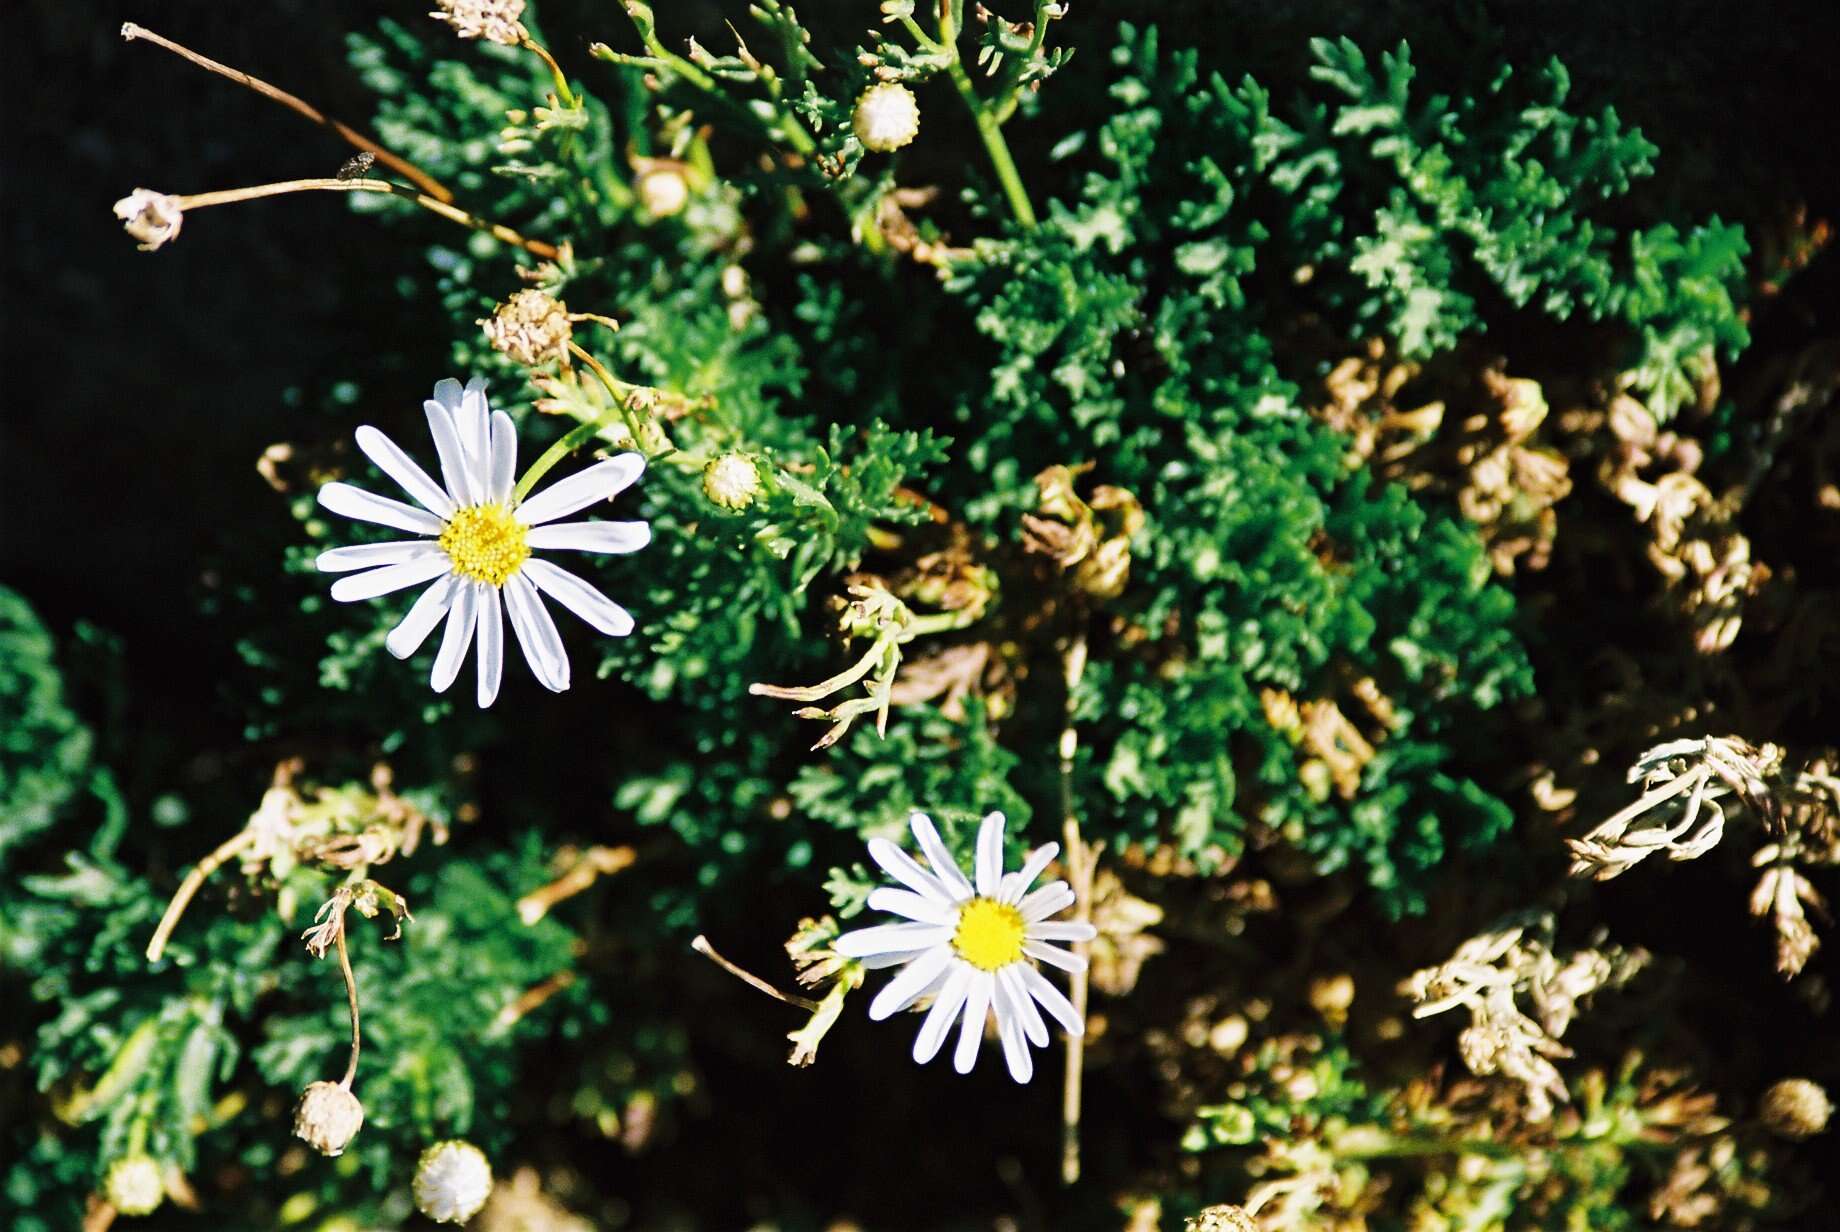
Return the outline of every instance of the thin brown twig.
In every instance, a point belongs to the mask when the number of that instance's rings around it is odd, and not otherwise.
[[[520,919],[526,925],[534,925],[559,903],[588,889],[600,876],[615,874],[632,865],[636,859],[635,849],[628,845],[610,847],[597,845],[586,850],[578,861],[554,880],[518,899],[517,908]]]
[[[354,1081],[358,1065],[361,1042],[359,1001],[355,977],[349,960],[342,919],[334,935],[342,974],[346,984],[352,1033],[351,1051],[347,1069],[340,1085],[344,1090],[350,1090]]]
[[[560,254],[555,246],[525,237],[509,227],[478,218],[462,209],[412,189],[385,180],[365,179],[340,180],[336,178],[319,177],[284,181],[233,189],[178,196],[178,208],[183,211],[305,191],[364,192],[388,194],[411,202],[453,222],[488,233],[504,242],[516,245],[542,258],[555,260]]]
[[[783,992],[720,955],[700,933],[691,943],[691,948],[709,959],[729,973],[755,989],[783,1003],[811,1012],[819,1010],[819,1002]]]
[[[450,203],[455,199],[452,191],[411,163],[386,149],[374,139],[325,114],[303,100],[249,74],[208,58],[135,23],[123,23],[120,33],[125,41],[146,41],[171,52],[199,67],[238,83],[294,111],[308,120],[328,128],[354,147],[371,153],[381,162],[413,182],[424,192],[443,203]]]
[[[226,862],[254,840],[255,832],[247,827],[221,844],[194,867],[177,888],[146,950],[146,958],[151,963],[159,960],[176,926],[191,900],[209,877]]]
[[[1093,880],[1100,846],[1088,846],[1082,839],[1071,781],[1079,737],[1073,721],[1077,691],[1087,663],[1088,646],[1084,633],[1076,635],[1065,648],[1063,659],[1066,699],[1065,719],[1058,750],[1063,814],[1063,835],[1069,880],[1076,894],[1075,921],[1090,924]],[[1062,1120],[1062,1182],[1068,1186],[1077,1182],[1081,1173],[1081,1126],[1083,1083],[1084,1032],[1069,1038],[1065,1056]],[[1088,966],[1084,962],[1070,979],[1070,1000],[1075,1014],[1083,1024],[1087,1013],[1089,986]],[[1088,958],[1089,942],[1075,942],[1072,949],[1083,960]]]

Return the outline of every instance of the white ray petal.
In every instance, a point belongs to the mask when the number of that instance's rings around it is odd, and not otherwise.
[[[527,543],[534,549],[555,550],[571,550],[610,554],[630,553],[644,548],[651,540],[650,525],[644,521],[587,521],[536,526],[528,531]]]
[[[496,698],[502,681],[504,641],[503,622],[499,589],[483,581],[475,581],[473,585],[478,609],[476,640],[477,705],[481,709],[488,708]]]
[[[453,422],[466,456],[473,488],[482,502],[488,498],[491,469],[491,430],[484,378],[476,376],[467,383],[460,400],[459,408],[452,413]]]
[[[929,949],[949,943],[953,929],[917,923],[872,926],[842,934],[833,944],[834,952],[846,957],[863,958],[878,954]]]
[[[983,819],[978,833],[975,850],[976,893],[984,897],[995,898],[1001,888],[1004,817],[1001,812],[992,812]]]
[[[517,458],[517,443],[515,426],[509,415],[502,411],[492,412],[491,421],[490,475],[487,491],[489,500],[501,504],[508,503],[514,490]]]
[[[345,576],[333,584],[330,591],[331,598],[338,602],[353,602],[377,597],[429,581],[450,571],[451,566],[444,553],[437,554]]]
[[[869,1013],[871,1020],[881,1021],[906,1008],[937,983],[953,957],[951,951],[945,947],[937,947],[920,955],[887,984],[871,1003]]]
[[[363,425],[356,428],[355,439],[360,449],[373,463],[412,497],[440,518],[451,518],[456,506],[451,496],[424,471],[410,456],[381,431],[369,425]]]
[[[598,463],[575,475],[555,483],[543,491],[527,499],[518,507],[517,516],[526,525],[533,526],[561,518],[602,500],[609,499],[632,484],[644,470],[645,459],[637,453],[625,453]]]
[[[1096,935],[1097,930],[1092,924],[1073,921],[1061,922],[1040,922],[1028,924],[1025,930],[1026,938],[1032,940],[1074,942],[1091,941]]]
[[[1029,855],[1021,868],[1007,877],[1002,900],[1012,905],[1020,901],[1034,882],[1059,852],[1059,843],[1050,842]]]
[[[477,591],[465,578],[456,582],[442,641],[431,672],[430,683],[435,692],[443,693],[453,684],[464,661],[467,650],[471,646],[477,617]]]
[[[1057,880],[1046,884],[1023,897],[1016,907],[1027,923],[1036,923],[1064,909],[1075,901],[1074,890],[1063,880]]]
[[[532,583],[519,572],[507,578],[503,591],[506,610],[526,660],[538,681],[553,692],[562,692],[570,686],[570,667],[562,641],[554,623]]]
[[[344,482],[334,482],[321,486],[317,497],[319,504],[330,511],[349,518],[428,535],[439,535],[446,524],[433,514],[398,501],[377,495]]]
[[[463,389],[461,382],[452,378],[447,378],[440,381],[434,386],[432,399],[451,412],[458,410],[461,404]]]
[[[1025,985],[1022,975],[1023,970],[1033,970],[1027,963],[1016,962],[999,969],[996,974],[1000,986],[1007,989],[1012,1010],[1018,1015],[1027,1038],[1036,1046],[1047,1046],[1050,1037],[1047,1027]]]
[[[456,588],[464,583],[460,575],[450,574],[426,588],[398,625],[387,635],[385,643],[387,649],[394,657],[405,659],[415,653],[448,611]]]
[[[1033,1062],[1031,1053],[1024,1035],[1023,1023],[1018,1015],[998,1013],[999,1034],[1010,1075],[1019,1084],[1029,1083],[1033,1073]]]
[[[468,457],[450,412],[437,401],[431,399],[424,402],[425,415],[435,444],[446,489],[458,505],[465,506],[481,503],[483,493],[474,486]]]
[[[868,896],[867,904],[871,909],[893,913],[910,919],[938,926],[956,925],[958,912],[956,908],[908,890],[882,886]]]
[[[973,888],[953,859],[940,838],[930,818],[917,810],[909,817],[910,827],[927,859],[933,874],[947,889],[956,902],[975,896]]]
[[[404,563],[433,555],[441,555],[442,551],[436,541],[418,540],[356,545],[331,549],[320,554],[314,562],[320,572],[347,572],[384,565]]]
[[[1087,964],[1084,958],[1044,942],[1024,941],[1023,952],[1030,957],[1072,973],[1085,971]]]
[[[1032,966],[1021,964],[1020,971],[1022,982],[1032,998],[1048,1011],[1070,1035],[1079,1036],[1084,1033],[1084,1023],[1070,1002],[1048,979]]]
[[[597,630],[611,636],[625,636],[633,632],[635,625],[630,614],[587,582],[548,561],[528,559],[520,570],[541,590],[555,599]]]
[[[964,1006],[975,969],[961,962],[953,965],[927,1013],[915,1040],[912,1055],[917,1064],[925,1064],[936,1056],[947,1034]]]
[[[872,859],[891,876],[921,896],[947,906],[955,904],[954,896],[942,883],[905,852],[889,840],[877,837],[869,840],[868,849]]]
[[[972,1069],[981,1044],[994,990],[994,978],[987,972],[975,971],[971,981],[954,1056],[954,1068],[961,1074],[967,1073]]]

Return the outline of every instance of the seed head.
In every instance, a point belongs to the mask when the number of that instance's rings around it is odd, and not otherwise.
[[[518,46],[529,35],[520,20],[525,6],[524,0],[436,0],[440,8],[429,15],[453,27],[459,37],[465,39],[482,39],[508,46]]]
[[[109,1168],[105,1184],[105,1196],[120,1214],[135,1216],[149,1215],[160,1206],[164,1197],[164,1182],[159,1164],[143,1152],[118,1158]]]
[[[1257,1226],[1250,1215],[1241,1206],[1221,1204],[1208,1207],[1186,1221],[1185,1232],[1258,1232]]]
[[[362,1104],[352,1092],[340,1084],[328,1081],[311,1083],[304,1091],[296,1111],[295,1134],[324,1155],[339,1156],[362,1126],[364,1114]]]
[[[636,189],[639,199],[646,211],[655,217],[670,217],[682,212],[690,199],[690,188],[683,164],[668,160],[646,160],[639,168]]]
[[[427,1148],[421,1155],[413,1181],[413,1191],[418,1210],[437,1222],[463,1224],[482,1208],[491,1192],[493,1182],[489,1162],[483,1152],[470,1143],[456,1139],[441,1142]]]
[[[519,364],[535,367],[563,356],[572,337],[572,326],[565,306],[541,289],[529,288],[517,292],[497,308],[493,316],[478,322],[494,348]]]
[[[916,98],[911,90],[899,83],[881,83],[866,90],[859,98],[854,109],[852,125],[856,136],[868,150],[880,153],[892,152],[911,143],[918,134],[920,115]]]
[[[138,187],[128,196],[116,202],[113,208],[116,216],[123,220],[126,232],[138,241],[140,251],[153,251],[177,237],[183,223],[183,212],[178,197]]]
[[[1833,1110],[1831,1100],[1823,1087],[1812,1081],[1800,1078],[1791,1078],[1777,1082],[1764,1093],[1759,1110],[1761,1120],[1772,1133],[1784,1138],[1799,1140],[1819,1134],[1826,1128]]]

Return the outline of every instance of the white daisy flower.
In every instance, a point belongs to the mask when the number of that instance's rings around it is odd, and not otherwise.
[[[463,389],[457,380],[442,380],[424,405],[445,484],[438,484],[386,435],[369,425],[357,428],[355,440],[366,456],[419,503],[421,509],[342,482],[326,483],[317,494],[320,505],[343,516],[416,533],[424,538],[335,548],[316,558],[320,571],[353,573],[333,584],[330,597],[341,602],[363,601],[431,581],[385,642],[395,657],[409,658],[445,618],[445,632],[431,672],[431,686],[440,693],[454,683],[470,644],[477,646],[477,704],[483,709],[494,702],[502,680],[505,612],[534,676],[556,693],[568,688],[571,669],[559,634],[539,592],[555,599],[602,633],[623,637],[635,629],[631,615],[578,576],[532,554],[536,549],[623,553],[639,550],[650,541],[650,527],[643,521],[557,521],[620,492],[637,480],[646,463],[638,453],[616,455],[520,501],[514,493],[517,437],[509,415],[488,409],[483,378],[476,378]]]
[[[836,939],[834,951],[876,967],[900,965],[902,969],[871,1002],[870,1017],[880,1021],[928,996],[933,998],[912,1049],[915,1062],[925,1064],[938,1053],[955,1021],[960,1024],[953,1062],[959,1073],[970,1072],[980,1048],[988,1015],[994,1013],[1008,1068],[1016,1082],[1028,1082],[1034,1069],[1029,1045],[1047,1046],[1049,1035],[1037,1002],[1073,1037],[1083,1034],[1084,1023],[1067,998],[1036,968],[1037,961],[1074,973],[1085,969],[1085,959],[1050,943],[1092,940],[1096,930],[1089,923],[1048,921],[1076,900],[1068,883],[1059,879],[1030,892],[1030,887],[1059,850],[1054,842],[1032,852],[1017,872],[1002,871],[1004,815],[996,811],[984,818],[976,843],[975,884],[959,870],[928,816],[915,811],[909,822],[931,871],[886,839],[869,840],[871,858],[905,888],[881,887],[868,896],[868,906],[907,918],[909,922],[858,929]]]

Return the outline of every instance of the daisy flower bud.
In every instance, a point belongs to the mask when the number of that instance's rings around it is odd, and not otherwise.
[[[1833,1106],[1827,1092],[1817,1083],[1800,1077],[1778,1081],[1765,1092],[1759,1110],[1761,1120],[1772,1133],[1787,1139],[1800,1140],[1819,1134],[1825,1129],[1833,1111]]]
[[[572,336],[572,327],[566,308],[544,290],[529,288],[517,292],[497,308],[493,317],[477,321],[494,348],[519,364],[534,367],[564,356]]]
[[[908,145],[918,134],[920,116],[916,98],[912,91],[898,83],[882,83],[871,87],[860,96],[855,106],[852,123],[855,134],[865,147],[874,152],[888,153]]]
[[[160,1206],[164,1197],[164,1185],[160,1167],[156,1161],[145,1154],[137,1153],[117,1159],[109,1168],[105,1184],[105,1197],[122,1215],[139,1216],[150,1214]]]
[[[711,502],[725,509],[738,510],[747,507],[762,490],[761,477],[757,466],[753,460],[741,453],[728,452],[710,461],[703,470],[702,485],[704,493]]]
[[[113,208],[115,215],[123,220],[124,228],[131,237],[137,240],[141,251],[153,251],[177,237],[183,223],[183,212],[178,197],[138,187],[128,196],[116,202]]]
[[[508,46],[518,46],[528,35],[520,20],[526,0],[436,0],[440,8],[429,15],[453,27],[458,37],[465,39],[482,39]]]
[[[350,1090],[338,1083],[327,1081],[311,1083],[304,1091],[296,1110],[294,1133],[325,1156],[339,1156],[362,1126],[364,1115],[362,1104]]]
[[[1222,1204],[1209,1207],[1185,1221],[1185,1232],[1257,1232],[1257,1226],[1250,1215],[1240,1206]]]
[[[457,1139],[440,1142],[426,1149],[421,1155],[413,1181],[413,1191],[418,1210],[437,1222],[462,1224],[482,1208],[491,1192],[493,1181],[488,1160],[482,1151],[470,1143]]]

